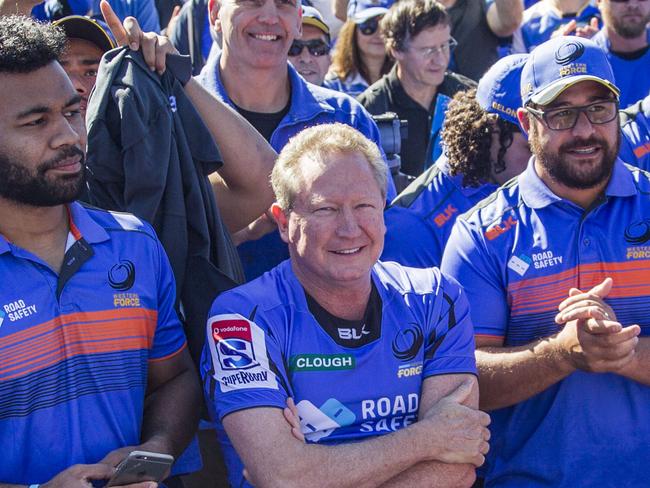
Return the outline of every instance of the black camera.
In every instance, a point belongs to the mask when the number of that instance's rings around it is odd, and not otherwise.
[[[406,139],[408,134],[408,122],[405,120],[400,120],[397,114],[393,112],[387,112],[380,115],[373,115],[372,117],[379,128],[382,148],[386,156],[388,165],[394,180],[398,193],[402,191],[410,182],[413,178],[400,172],[401,164],[401,160],[400,156],[402,141]]]

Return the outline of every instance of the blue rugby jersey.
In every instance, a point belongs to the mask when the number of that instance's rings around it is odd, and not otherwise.
[[[527,170],[457,220],[443,257],[442,270],[460,282],[468,296],[476,334],[503,338],[504,346],[519,346],[556,333],[560,329],[554,322],[557,307],[573,286],[586,291],[609,275],[614,281],[614,287],[607,300],[623,325],[640,324],[642,337],[650,335],[650,175],[617,160],[603,200],[588,212],[552,193],[537,175],[531,160]],[[492,436],[485,486],[516,487],[527,486],[644,486],[650,478],[648,451],[650,440],[650,388],[616,374],[597,374],[578,371],[539,394],[514,406],[492,412]]]
[[[619,157],[624,161],[647,171],[650,170],[650,97],[649,95],[635,105],[622,112],[622,130],[621,145],[619,153]]]
[[[494,191],[498,187],[490,182],[477,187],[462,186],[462,175],[451,176],[447,159],[443,154],[435,164],[416,179],[394,200],[384,215],[387,230],[382,260],[396,261],[406,266],[421,267],[439,266],[445,246],[457,217]]]
[[[529,8],[524,11],[523,19],[521,25],[513,35],[513,40],[512,53],[526,53],[531,52],[534,48],[548,40],[552,37],[554,33],[565,26],[572,20],[576,20],[579,26],[589,24],[593,17],[600,19],[600,12],[594,2],[590,1],[585,3],[581,10],[572,15],[562,15],[553,5],[551,1],[543,0],[534,4]]]
[[[207,340],[203,355],[201,371],[209,404],[219,420],[233,411],[262,406],[284,408],[288,397],[293,397],[301,417],[301,426],[308,442],[335,444],[385,434],[403,428],[416,421],[422,380],[433,375],[455,373],[475,373],[474,344],[467,303],[458,283],[441,275],[440,270],[403,268],[395,263],[377,263],[372,270],[372,279],[381,300],[381,317],[376,339],[356,347],[343,346],[320,325],[311,313],[302,287],[293,273],[290,261],[286,261],[258,279],[221,295],[213,304],[207,324]],[[219,424],[218,430],[232,486],[242,486],[242,464]],[[341,338],[365,334],[363,329],[347,330]]]
[[[174,309],[175,291],[174,279],[166,256],[151,227],[131,215],[90,209],[74,202],[69,207],[71,236],[62,269],[58,275],[40,258],[0,237],[0,354],[0,438],[4,447],[0,469],[0,481],[20,484],[43,483],[73,464],[99,462],[110,450],[139,443],[147,379],[148,361],[164,360],[185,348],[185,338]]]

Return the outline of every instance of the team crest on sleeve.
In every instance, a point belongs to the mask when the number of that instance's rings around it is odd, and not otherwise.
[[[207,325],[209,337],[208,342],[214,368],[214,377],[218,382],[223,393],[242,389],[259,388],[278,389],[277,381],[274,373],[270,370],[266,347],[265,334],[259,326],[238,314],[224,314],[211,317]]]

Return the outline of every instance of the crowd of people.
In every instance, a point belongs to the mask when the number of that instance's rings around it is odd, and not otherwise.
[[[0,0],[0,439],[6,451],[0,464],[0,488],[67,488],[116,485],[133,488],[294,487],[642,487],[650,481],[650,317],[650,75],[650,2],[638,0],[197,0]],[[127,482],[113,479],[136,452],[172,456],[174,463],[152,476],[145,466]]]

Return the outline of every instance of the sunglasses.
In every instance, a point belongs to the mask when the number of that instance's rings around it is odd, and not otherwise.
[[[360,31],[363,35],[369,36],[374,34],[378,29],[380,20],[382,16],[375,16],[365,21],[357,26]]]
[[[306,41],[294,40],[288,52],[288,56],[294,57],[300,55],[305,47],[307,48],[309,53],[313,56],[322,56],[328,54],[330,51],[330,47],[327,43],[322,40],[316,39]]]

